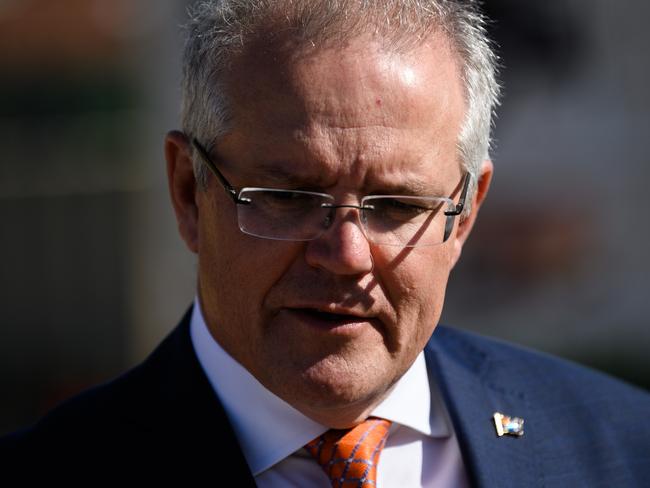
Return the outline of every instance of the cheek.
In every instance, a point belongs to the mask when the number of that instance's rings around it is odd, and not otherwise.
[[[211,282],[220,282],[219,290],[223,293],[240,289],[242,285],[248,283],[248,277],[249,271],[246,263],[255,259],[259,253],[254,252],[255,244],[254,239],[243,234],[238,227],[235,204],[224,197],[210,199],[206,198],[202,201],[199,225],[199,266],[204,278]],[[212,191],[217,194],[218,187]]]
[[[381,262],[387,266],[377,268],[384,269],[382,280],[385,285],[388,299],[391,303],[396,313],[397,320],[395,333],[400,346],[409,348],[420,347],[428,340],[440,317],[444,300],[447,283],[452,264],[452,247],[445,244],[434,248],[417,248],[406,251],[399,262],[396,257]],[[390,267],[389,262],[398,263]]]
[[[296,254],[295,246],[285,242],[265,240],[244,234],[239,230],[234,212],[224,211],[201,221],[199,240],[199,271],[201,283],[206,299],[210,300],[220,320],[228,320],[242,330],[263,320],[263,305],[266,294],[283,275]],[[224,205],[233,205],[230,201]]]
[[[419,299],[421,306],[423,316],[429,317],[434,314],[437,321],[442,310],[446,288],[448,282],[449,274],[453,265],[453,247],[451,242],[446,243],[437,247],[423,250],[417,261],[412,268],[413,270],[414,289],[412,291]]]
[[[280,272],[282,259],[280,255],[275,254],[260,240],[243,234],[237,230],[236,233],[220,234],[214,231],[206,231],[206,238],[201,241],[200,259],[200,270],[204,279],[209,281],[216,297],[220,297],[220,313],[231,315],[233,311],[250,312],[258,310],[261,298],[276,279]],[[245,303],[247,307],[241,307]]]

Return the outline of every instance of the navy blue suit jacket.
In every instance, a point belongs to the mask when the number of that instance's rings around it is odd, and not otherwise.
[[[486,487],[620,487],[650,486],[650,393],[572,363],[439,325],[425,349],[428,370],[441,385],[473,486]],[[178,326],[143,363],[112,382],[94,388],[60,405],[35,425],[0,440],[0,462],[27,477],[44,472],[24,470],[25,462],[48,467],[47,477],[68,479],[86,469],[110,478],[126,473],[139,479],[213,479],[225,469],[237,481],[222,483],[228,486],[256,486],[221,405],[196,359],[189,337],[189,312]],[[492,416],[496,412],[525,418],[525,434],[521,437],[497,437]]]

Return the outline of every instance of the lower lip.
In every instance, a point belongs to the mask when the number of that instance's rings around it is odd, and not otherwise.
[[[285,309],[291,317],[297,319],[300,323],[325,331],[339,333],[349,333],[365,326],[374,325],[375,319],[366,318],[347,315],[341,315],[321,313],[304,309]]]

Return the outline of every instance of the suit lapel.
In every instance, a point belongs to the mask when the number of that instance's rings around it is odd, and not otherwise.
[[[191,468],[193,475],[204,475],[213,480],[218,474],[227,472],[230,479],[237,480],[237,486],[256,486],[232,428],[222,406],[196,358],[189,334],[191,308],[176,329],[166,338],[141,367],[142,380],[139,384],[150,385],[151,410],[145,415],[140,415],[138,421],[149,427],[151,432],[165,432],[158,448],[162,451],[168,448],[175,462]]]
[[[425,350],[428,368],[438,381],[455,429],[466,467],[475,485],[481,487],[530,487],[541,486],[542,478],[534,448],[537,435],[535,431],[535,413],[527,403],[525,395],[512,384],[513,373],[486,352],[478,347],[464,334],[439,326]],[[524,418],[525,434],[521,437],[497,436],[493,418],[495,412]]]

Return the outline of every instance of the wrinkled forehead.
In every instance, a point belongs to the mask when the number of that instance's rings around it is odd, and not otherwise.
[[[452,118],[463,115],[465,107],[458,59],[446,36],[436,31],[428,40],[406,50],[390,50],[383,41],[367,34],[341,43],[327,43],[319,45],[289,36],[285,38],[274,37],[272,42],[266,42],[262,36],[233,60],[226,85],[233,125],[240,131],[253,124],[258,130],[260,125],[266,125],[270,130],[309,126],[317,118],[337,124],[342,128],[353,127],[363,119],[364,124],[411,126],[431,122],[433,127],[450,123]],[[431,118],[423,120],[423,110],[412,110],[414,106],[428,107]]]

